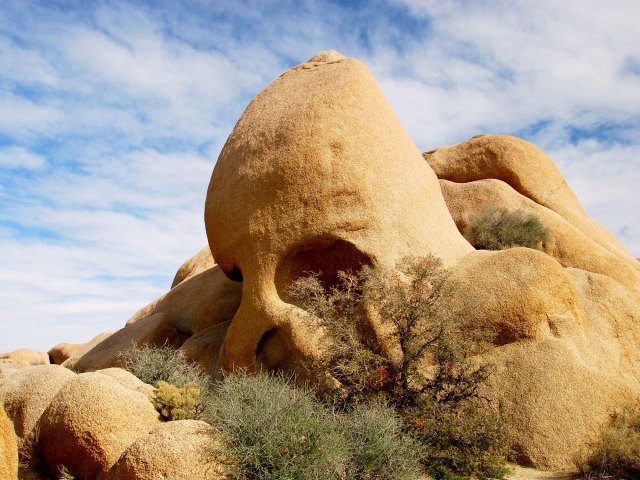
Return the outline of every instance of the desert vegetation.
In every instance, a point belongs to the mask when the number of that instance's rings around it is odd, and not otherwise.
[[[333,393],[345,407],[374,401],[383,402],[395,410],[401,419],[403,433],[414,441],[423,468],[437,479],[502,477],[506,472],[503,461],[507,453],[507,433],[498,415],[481,395],[481,388],[491,374],[491,365],[477,361],[477,355],[490,349],[492,333],[473,329],[478,319],[473,306],[458,304],[455,308],[449,300],[455,295],[456,286],[447,281],[447,273],[438,259],[432,256],[421,258],[407,258],[393,270],[364,268],[358,273],[340,272],[338,284],[326,290],[315,273],[295,280],[289,291],[293,301],[305,309],[307,319],[326,332],[328,347],[325,354],[306,366],[311,370],[329,371],[340,385]]]
[[[583,478],[596,479],[611,479],[628,480],[640,478],[640,401],[634,405],[626,406],[611,416],[609,423],[603,427],[598,439],[589,453],[580,458],[578,462]]]
[[[473,219],[465,230],[464,235],[476,249],[497,250],[519,246],[543,250],[551,238],[550,231],[544,226],[536,215],[519,210],[513,210],[499,209],[491,205],[485,208],[482,214]]]
[[[190,364],[180,352],[170,347],[136,347],[122,355],[124,366],[146,382],[157,386],[154,404],[165,420],[202,418],[222,432],[228,443],[228,455],[236,460],[231,475],[239,479],[414,479],[426,472],[438,479],[503,478],[508,436],[498,415],[481,395],[481,387],[491,374],[491,365],[477,361],[477,355],[491,348],[491,333],[476,331],[473,311],[466,306],[453,309],[446,299],[455,292],[438,258],[430,257],[404,260],[395,270],[364,268],[359,273],[339,272],[337,283],[326,290],[317,273],[296,279],[287,291],[291,301],[304,309],[305,320],[326,332],[326,353],[298,365],[303,375],[297,378],[283,373],[230,374],[217,384],[209,384],[202,370]],[[319,382],[311,389],[300,382],[311,370],[330,373],[334,386]]]

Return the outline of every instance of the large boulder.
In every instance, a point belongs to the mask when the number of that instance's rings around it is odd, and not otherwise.
[[[459,183],[467,183],[485,179],[496,179],[508,184],[517,192],[538,204],[556,212],[583,233],[614,254],[629,258],[629,255],[614,235],[591,219],[586,213],[571,189],[552,160],[532,144],[516,137],[505,135],[479,135],[461,143],[442,147],[423,155],[439,179]]]
[[[42,365],[21,369],[11,376],[0,382],[0,405],[3,405],[8,416],[12,419],[18,440],[18,445],[23,457],[30,457],[33,453],[32,448],[37,435],[37,425],[43,413],[49,406],[52,400],[67,383],[76,377],[75,373],[63,367],[56,365]]]
[[[110,336],[114,332],[103,332],[85,343],[72,344],[70,343],[64,343],[58,344],[53,347],[47,352],[51,363],[61,365],[66,361],[69,360],[68,365],[74,364],[77,360],[79,358],[96,345]]]
[[[464,183],[459,183],[447,180],[440,181],[444,197],[450,212],[461,232],[465,232],[472,221],[482,215],[485,209],[490,206],[512,211],[519,210],[537,216],[545,227],[550,230],[552,238],[546,251],[566,267],[573,267],[610,276],[629,288],[637,291],[640,280],[640,272],[634,259],[619,252],[605,248],[591,236],[587,235],[559,213],[534,201],[518,192],[502,180],[492,179],[485,179]]]
[[[146,345],[161,346],[166,344],[178,347],[183,340],[169,317],[163,313],[157,313],[128,325],[99,342],[73,363],[68,359],[63,365],[81,372],[122,366],[122,361],[120,357],[121,352],[136,345]]]
[[[240,306],[228,329],[221,352],[223,368],[279,368],[302,356],[317,354],[317,332],[304,331],[287,298],[286,288],[292,280],[309,271],[322,272],[321,279],[328,286],[335,284],[338,270],[357,270],[364,264],[392,265],[405,256],[433,252],[451,266],[472,249],[457,230],[445,205],[436,176],[425,163],[364,64],[334,52],[321,52],[310,60],[284,73],[253,99],[231,133],[216,163],[208,189],[205,207],[205,224],[213,258],[231,280],[243,280],[243,294]]]
[[[158,426],[147,435],[140,437],[125,451],[106,477],[109,480],[146,480],[169,479],[212,480],[229,478],[225,472],[224,458],[222,454],[223,444],[220,433],[205,422],[194,420],[181,420],[164,423]]]
[[[115,379],[103,374],[92,372],[78,375],[71,381],[54,397],[41,419],[38,446],[52,475],[58,475],[62,466],[66,467],[74,476],[85,479],[102,479],[125,451],[136,439],[147,434],[160,423],[158,414],[146,395],[123,386]]]
[[[5,413],[4,409],[0,405],[0,479],[13,480],[18,478],[18,452],[16,438],[12,422]]]
[[[483,395],[492,400],[510,431],[511,445],[520,463],[548,469],[572,469],[577,454],[594,440],[595,434],[613,411],[640,394],[640,358],[637,347],[640,343],[640,304],[636,298],[628,295],[624,287],[609,277],[576,269],[564,269],[554,258],[536,250],[525,248],[514,248],[500,251],[480,251],[471,253],[452,269],[449,279],[456,293],[445,301],[454,312],[471,312],[480,320],[476,327],[493,332],[496,347],[485,358],[494,368],[489,384],[484,387]]]
[[[185,280],[195,275],[215,266],[215,262],[212,256],[209,246],[207,245],[201,249],[198,253],[183,263],[179,268],[175,275],[171,288],[173,288]]]

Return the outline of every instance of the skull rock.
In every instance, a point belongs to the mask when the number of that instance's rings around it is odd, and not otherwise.
[[[208,190],[205,208],[205,225],[213,257],[229,278],[243,281],[242,301],[226,335],[220,354],[221,365],[227,369],[242,367],[252,370],[258,365],[268,368],[287,367],[295,358],[314,354],[318,332],[307,331],[287,299],[286,289],[290,282],[306,272],[321,272],[321,280],[327,287],[334,283],[339,270],[357,270],[364,264],[390,267],[407,255],[436,254],[447,265],[453,265],[472,248],[459,233],[444,202],[437,178],[403,128],[363,63],[334,52],[321,52],[310,60],[286,72],[261,92],[249,105],[226,142],[214,169]]]

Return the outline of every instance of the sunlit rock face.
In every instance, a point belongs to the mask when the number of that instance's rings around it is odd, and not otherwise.
[[[494,332],[495,349],[484,358],[494,364],[494,372],[483,393],[502,414],[511,431],[512,448],[519,462],[548,469],[572,467],[576,452],[590,443],[612,411],[640,394],[640,264],[628,255],[614,237],[587,215],[551,159],[530,143],[510,136],[484,135],[427,153],[422,157],[396,118],[364,64],[331,51],[322,53],[281,75],[251,102],[230,136],[215,166],[207,194],[205,220],[209,245],[181,267],[170,291],[134,314],[124,329],[100,342],[72,361],[88,370],[117,364],[118,354],[136,340],[159,344],[170,342],[216,377],[223,369],[291,369],[300,358],[313,357],[327,347],[321,334],[301,321],[302,310],[286,295],[289,282],[308,271],[320,272],[324,285],[332,286],[339,270],[356,270],[363,265],[391,267],[403,257],[433,254],[442,259],[462,294],[450,300],[476,305],[486,321],[476,327]],[[488,206],[534,213],[551,232],[553,243],[546,253],[522,247],[493,252],[475,251],[462,235],[470,221]]]
[[[391,266],[404,256],[434,253],[450,266],[473,249],[458,232],[445,205],[436,177],[404,130],[364,64],[334,52],[321,52],[309,61],[286,72],[266,88],[252,101],[232,132],[216,164],[209,186],[205,208],[205,220],[209,243],[214,258],[229,278],[244,281],[241,305],[228,330],[221,354],[224,368],[245,367],[253,370],[259,364],[271,369],[302,355],[312,354],[317,347],[316,332],[306,332],[287,300],[286,285],[306,271],[321,271],[325,284],[333,284],[338,270],[357,270],[364,264]]]

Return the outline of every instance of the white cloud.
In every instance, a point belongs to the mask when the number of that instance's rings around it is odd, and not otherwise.
[[[22,147],[14,146],[10,147],[0,148],[0,168],[10,168],[15,169],[36,170],[44,167],[47,163],[46,159],[40,155],[33,153]]]

